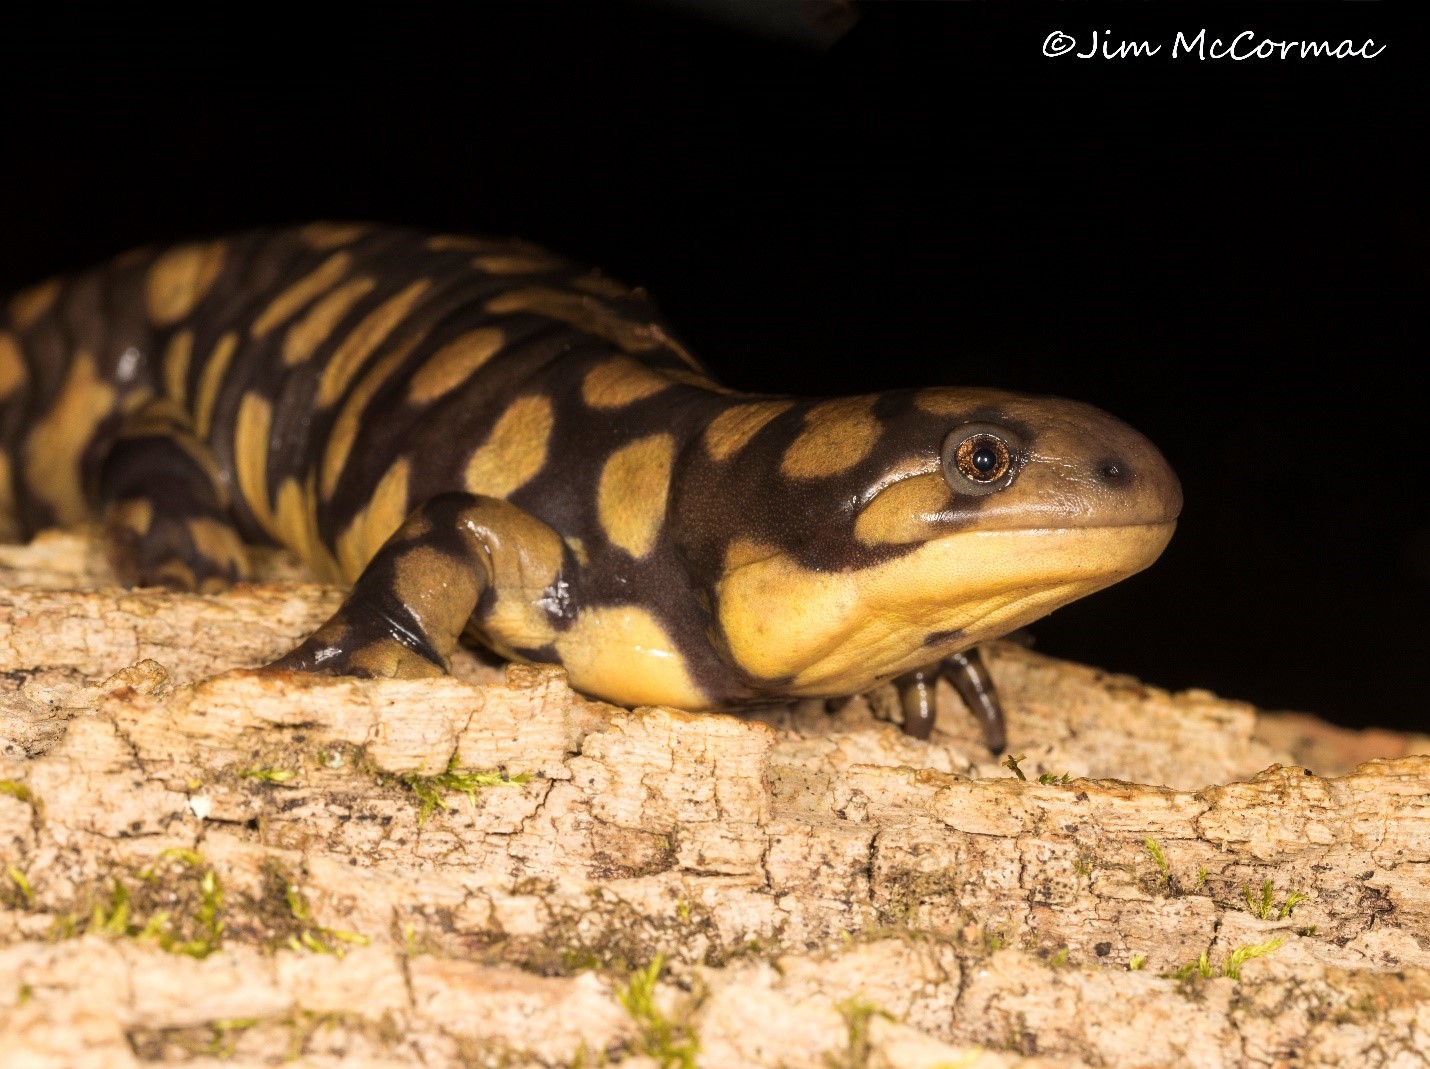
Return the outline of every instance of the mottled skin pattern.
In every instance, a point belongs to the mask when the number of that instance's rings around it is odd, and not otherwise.
[[[136,250],[88,273],[40,284],[10,299],[0,320],[0,538],[104,515],[110,556],[125,582],[214,591],[245,575],[243,542],[283,542],[322,576],[353,585],[343,609],[277,667],[405,677],[440,672],[463,634],[508,657],[564,663],[576,688],[613,701],[711,710],[798,696],[841,696],[897,677],[910,731],[928,733],[931,682],[949,672],[1001,745],[1001,714],[973,646],[1150,564],[1168,540],[1181,502],[1176,479],[1147,440],[1110,417],[1077,402],[942,387],[829,400],[735,395],[709,381],[642,294],[520,243],[343,224],[315,224],[172,248]]]

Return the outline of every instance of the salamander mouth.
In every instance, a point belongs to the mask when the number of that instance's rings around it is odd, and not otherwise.
[[[718,590],[720,621],[730,650],[739,664],[757,678],[789,679],[789,694],[853,693],[887,676],[936,659],[940,650],[927,646],[929,635],[957,635],[961,649],[1003,635],[1073,600],[1106,587],[1147,567],[1159,556],[1175,529],[1175,521],[1086,527],[1055,527],[957,531],[925,543],[913,552],[872,567],[839,573],[810,570],[783,553],[728,572]]]

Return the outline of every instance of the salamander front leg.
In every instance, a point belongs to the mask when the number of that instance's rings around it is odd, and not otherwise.
[[[1004,714],[995,685],[978,648],[974,647],[964,652],[951,655],[942,662],[943,674],[959,693],[965,704],[980,724],[986,745],[995,755],[1001,753],[1006,745],[1006,726]]]
[[[940,676],[949,680],[982,727],[985,743],[994,754],[1001,753],[1006,744],[1006,729],[1004,716],[994,683],[976,647],[967,651],[951,655],[933,665],[905,673],[894,680],[904,714],[904,731],[915,738],[926,739],[930,736],[935,718],[935,687]]]
[[[449,492],[418,506],[368,563],[339,611],[302,644],[268,668],[359,676],[412,678],[439,675],[447,671],[450,657],[480,603],[513,607],[505,616],[516,619],[540,613],[543,593],[560,580],[565,546],[555,531],[520,509],[496,498]]]

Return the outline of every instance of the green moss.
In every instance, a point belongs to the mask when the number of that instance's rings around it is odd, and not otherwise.
[[[341,958],[347,946],[365,946],[371,944],[369,937],[355,932],[324,927],[314,923],[309,904],[296,883],[285,881],[283,888],[284,901],[296,925],[296,931],[289,935],[284,945],[293,950],[332,954]]]
[[[1211,964],[1208,950],[1204,950],[1197,959],[1164,976],[1178,980],[1186,980],[1194,978],[1209,979],[1221,977],[1237,980],[1241,979],[1241,968],[1248,961],[1268,955],[1284,945],[1284,939],[1276,937],[1261,943],[1246,945],[1233,949],[1219,968]]]
[[[158,856],[159,861],[175,860],[193,868],[201,868],[207,863],[199,851],[190,848],[176,847],[164,849]],[[155,869],[145,869],[139,874],[141,879],[152,880],[155,876]]]
[[[569,975],[593,971],[603,968],[606,964],[596,952],[585,948],[564,948],[561,953],[561,967],[563,972]]]
[[[213,1034],[206,1048],[206,1053],[224,1059],[232,1057],[235,1052],[234,1037],[262,1023],[260,1018],[231,1018],[212,1021],[211,1026]]]
[[[217,875],[195,850],[173,850],[160,855],[161,861],[178,861],[182,867],[178,872],[149,868],[138,874],[139,892],[134,891],[120,879],[115,879],[106,893],[94,897],[87,912],[58,914],[50,930],[53,938],[68,938],[85,934],[153,941],[164,951],[202,959],[220,949],[225,928],[223,894]]]
[[[1130,959],[1127,966],[1129,971],[1141,971],[1145,969],[1147,959],[1145,954],[1133,954]]]
[[[1048,964],[1050,968],[1057,968],[1065,966],[1069,964],[1070,948],[1064,945],[1048,959]]]
[[[284,768],[250,768],[240,773],[240,778],[256,780],[262,782],[281,784],[289,782],[297,778],[299,774],[296,770]]]
[[[1008,935],[1002,930],[985,925],[983,929],[983,940],[985,951],[990,955],[1008,947],[1010,943]]]
[[[1309,895],[1302,892],[1291,892],[1279,906],[1276,905],[1273,881],[1269,877],[1263,881],[1259,896],[1254,894],[1249,888],[1243,887],[1242,894],[1248,910],[1253,915],[1264,921],[1275,920],[1283,920],[1290,916],[1296,906],[1309,899]]]
[[[1261,943],[1238,947],[1231,952],[1222,968],[1222,975],[1238,981],[1241,976],[1241,967],[1248,961],[1268,955],[1284,945],[1284,939],[1276,937]]]
[[[825,1061],[829,1069],[863,1069],[867,1065],[871,1050],[869,1034],[871,1021],[876,1016],[890,1017],[887,1013],[870,1003],[858,998],[853,998],[839,1003],[837,1007],[846,1021],[848,1044],[847,1050],[839,1054],[825,1054]]]
[[[1070,773],[1066,772],[1060,775],[1049,773],[1044,773],[1039,776],[1037,782],[1042,785],[1068,785],[1071,781]]]
[[[1161,875],[1162,882],[1167,882],[1171,875],[1169,862],[1161,845],[1155,838],[1149,837],[1144,840],[1144,847],[1156,864]]]
[[[845,1020],[848,1032],[848,1049],[840,1054],[825,1054],[825,1061],[830,1069],[863,1069],[867,1066],[871,1051],[869,1035],[871,1020],[877,1016],[894,1021],[893,1015],[858,997],[838,1003],[837,1008]]]
[[[40,802],[26,784],[12,780],[0,780],[0,794],[8,795],[27,804],[38,814],[43,810]]]
[[[26,909],[34,908],[34,895],[33,888],[27,876],[15,865],[11,864],[6,866],[6,874],[12,883],[18,896],[19,904]]]
[[[412,774],[398,778],[417,797],[419,804],[418,823],[422,823],[438,809],[451,809],[443,794],[448,791],[457,791],[465,794],[474,803],[477,790],[490,787],[521,785],[530,781],[530,774],[509,776],[493,771],[460,771],[460,752],[454,751],[444,772],[431,776]]]
[[[651,1057],[664,1069],[695,1069],[699,1047],[696,1037],[684,1024],[670,1021],[654,1002],[655,987],[664,964],[664,954],[658,954],[646,968],[633,971],[625,984],[617,992],[618,1001],[639,1027],[640,1033],[633,1046],[633,1052]]]
[[[1203,950],[1199,958],[1186,964],[1168,975],[1172,979],[1185,980],[1198,976],[1204,979],[1211,979],[1217,975],[1209,960],[1209,951]]]
[[[1026,758],[1026,755],[1019,755],[1015,756],[1010,754],[1001,762],[1002,766],[1008,768],[1020,780],[1027,780],[1026,776],[1019,766],[1020,762]]]

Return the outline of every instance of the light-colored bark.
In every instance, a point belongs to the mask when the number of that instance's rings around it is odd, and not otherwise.
[[[286,582],[204,597],[102,589],[104,566],[85,539],[57,535],[0,557],[0,603],[0,1051],[9,1066],[256,1065],[679,1065],[689,1049],[700,1066],[1420,1066],[1430,1045],[1430,762],[1426,738],[1348,733],[1194,692],[1177,695],[1008,646],[991,652],[1024,780],[989,755],[956,698],[946,693],[933,743],[915,743],[878,718],[887,694],[828,717],[807,706],[741,717],[622,710],[573,695],[557,670],[460,663],[459,678],[408,682],[281,677],[237,669],[278,655],[335,606],[334,591]],[[493,773],[469,794],[445,788],[466,770]]]

